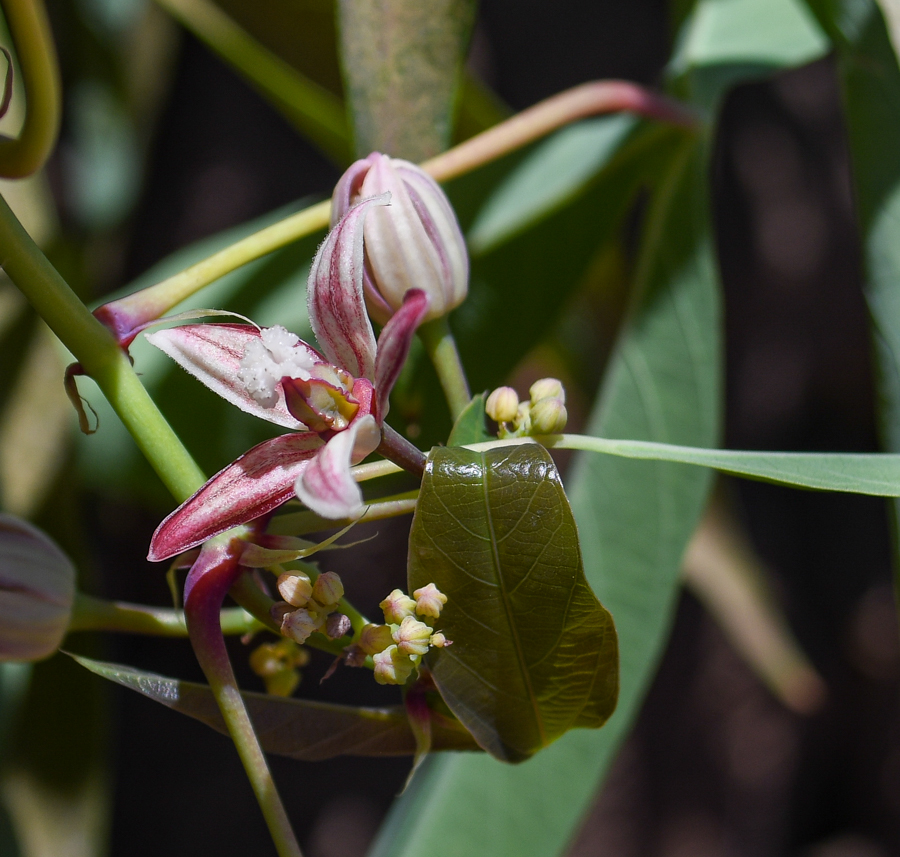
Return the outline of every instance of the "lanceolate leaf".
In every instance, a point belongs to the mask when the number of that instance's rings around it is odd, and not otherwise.
[[[613,619],[594,596],[584,577],[576,525],[552,459],[542,446],[530,444],[477,452],[455,448],[436,448],[429,458],[411,531],[408,575],[410,592],[433,581],[448,597],[439,626],[454,643],[433,653],[430,664],[436,684],[449,707],[486,750],[504,761],[521,761],[574,727],[600,727],[615,708],[618,686],[618,654]]]
[[[866,282],[866,297],[874,321],[883,442],[892,452],[900,451],[900,225],[900,148],[895,144],[900,137],[900,70],[881,11],[874,0],[836,0],[830,3],[808,0],[808,4],[831,37],[836,49],[846,108],[846,119],[857,210],[863,242]],[[895,514],[900,521],[900,505],[895,504]]]
[[[342,755],[375,756],[413,755],[416,750],[416,740],[403,707],[367,708],[339,705],[244,692],[243,696],[263,749],[269,752],[304,761],[318,761]],[[202,722],[224,734],[228,733],[212,693],[208,686],[165,677],[126,666],[102,662],[74,655],[76,661],[95,673]],[[432,750],[479,750],[469,733],[454,720],[432,711]]]

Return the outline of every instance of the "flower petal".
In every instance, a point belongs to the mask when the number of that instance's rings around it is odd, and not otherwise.
[[[311,326],[328,359],[354,376],[373,379],[376,345],[373,330],[367,314],[363,294],[364,259],[363,236],[364,219],[371,205],[388,205],[389,198],[387,194],[363,200],[349,210],[328,235],[317,253],[311,268],[308,284],[308,307]]]
[[[334,435],[318,453],[294,484],[296,496],[313,511],[322,517],[332,519],[353,518],[359,516],[364,508],[361,491],[353,478],[350,468],[352,463],[357,463],[375,450],[380,442],[381,433],[373,416],[367,415],[356,421],[347,429]]]
[[[402,306],[390,319],[383,328],[378,341],[374,375],[374,382],[377,398],[377,411],[378,419],[383,421],[389,410],[389,395],[403,367],[416,329],[428,313],[429,299],[426,293],[419,289],[410,289],[404,297]]]
[[[322,446],[322,441],[315,432],[280,436],[257,445],[218,473],[160,524],[153,536],[148,557],[152,561],[163,560],[189,549],[231,528],[266,514],[292,497],[293,485]]]
[[[244,384],[238,380],[240,364],[247,346],[250,342],[261,337],[260,330],[249,325],[227,324],[197,324],[166,329],[145,335],[147,340],[165,353],[192,375],[231,404],[252,415],[285,428],[300,430],[306,428],[292,416],[285,405],[283,392],[279,389],[277,403],[271,408],[265,408],[251,397]],[[297,346],[307,350],[312,360],[321,360],[321,355],[303,341]]]

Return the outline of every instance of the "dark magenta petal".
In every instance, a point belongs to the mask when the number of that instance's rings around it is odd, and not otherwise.
[[[404,297],[403,304],[384,326],[378,341],[374,375],[374,381],[377,397],[377,415],[381,422],[386,417],[389,407],[389,395],[405,363],[415,331],[427,313],[429,305],[429,299],[425,292],[419,289],[410,289]]]

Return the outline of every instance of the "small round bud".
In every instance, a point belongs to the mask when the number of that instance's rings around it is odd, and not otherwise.
[[[514,420],[517,414],[519,403],[518,395],[512,387],[504,386],[496,389],[490,394],[485,404],[486,414],[497,423],[510,422]]]
[[[301,679],[299,674],[295,669],[287,668],[270,676],[263,677],[267,693],[274,696],[287,697],[291,696],[299,684]]]
[[[530,412],[531,422],[530,433],[535,434],[554,434],[562,432],[565,428],[567,420],[567,412],[565,406],[561,400],[556,398],[544,398],[533,405]]]
[[[536,404],[539,401],[546,398],[554,398],[559,399],[564,405],[565,401],[565,391],[563,385],[558,379],[552,378],[544,378],[535,382],[530,388],[530,396],[532,404]]]
[[[411,288],[422,289],[429,297],[427,320],[441,317],[460,304],[467,295],[469,266],[465,242],[453,209],[441,187],[416,164],[373,152],[368,158],[355,162],[339,180],[332,198],[332,227],[361,199],[390,193],[390,205],[373,206],[367,214],[363,229],[366,266],[364,277],[364,294],[370,314],[382,325],[402,305],[404,296]]]
[[[447,596],[439,590],[434,583],[430,583],[422,588],[415,590],[413,594],[416,602],[416,613],[422,616],[427,616],[433,618],[439,618],[443,605],[447,603]]]
[[[385,625],[366,624],[362,630],[358,643],[360,647],[366,654],[373,655],[383,651],[393,643],[391,628]]]
[[[75,568],[67,556],[42,531],[11,515],[0,514],[0,662],[10,660],[33,661],[48,657],[56,651],[64,638],[71,616],[75,593]]]
[[[305,642],[312,633],[320,628],[325,623],[325,617],[311,613],[305,608],[300,608],[284,615],[281,625],[281,633],[300,644]]]
[[[394,589],[387,598],[379,604],[384,614],[385,622],[389,624],[400,624],[407,616],[414,616],[416,607],[416,602],[399,589]]]
[[[373,659],[375,665],[374,674],[375,680],[380,684],[403,685],[412,672],[415,666],[411,660],[399,650],[397,646],[392,645],[380,653],[374,654]]]
[[[316,580],[312,590],[312,597],[320,604],[327,607],[330,607],[337,604],[344,595],[344,588],[339,575],[333,572],[327,572],[320,575]]]
[[[433,634],[430,640],[430,646],[437,648],[443,648],[452,645],[452,641],[446,639],[445,635],[440,632]]]
[[[407,655],[423,655],[427,652],[433,629],[415,618],[408,616],[402,622],[392,633],[393,639],[400,651]]]
[[[345,615],[338,613],[332,613],[326,620],[324,632],[327,637],[333,640],[345,636],[351,632],[352,628],[352,624],[349,618]]]
[[[295,607],[301,607],[305,606],[313,591],[313,587],[307,574],[292,572],[280,575],[277,581],[277,589],[287,603]]]
[[[251,653],[248,660],[251,668],[255,674],[261,677],[266,677],[274,675],[284,670],[285,666],[284,658],[274,643],[267,643],[259,646]]]

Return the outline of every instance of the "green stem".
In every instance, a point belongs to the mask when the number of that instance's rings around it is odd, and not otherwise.
[[[22,72],[26,107],[24,122],[17,138],[0,137],[0,177],[19,178],[32,174],[43,166],[53,149],[58,135],[60,120],[60,82],[55,52],[43,0],[3,0],[2,7]]]
[[[377,502],[368,504],[362,519],[325,519],[310,511],[304,511],[286,514],[274,517],[267,528],[267,532],[277,535],[299,536],[345,526],[355,522],[364,523],[391,518],[414,512],[419,492],[417,489],[381,499]]]
[[[417,331],[436,370],[454,421],[456,420],[471,400],[471,394],[455,342],[445,316],[422,325]]]
[[[31,239],[4,200],[0,196],[0,264],[61,341],[70,350],[86,373],[95,381],[166,486],[179,501],[186,499],[205,482],[205,477],[158,409],[140,382],[127,357],[108,330],[91,314]]]
[[[77,592],[68,632],[85,631],[105,631],[152,635],[167,637],[187,637],[188,633],[183,610],[109,601]],[[220,611],[220,624],[224,635],[241,635],[263,629],[263,625],[243,608],[231,608]]]

